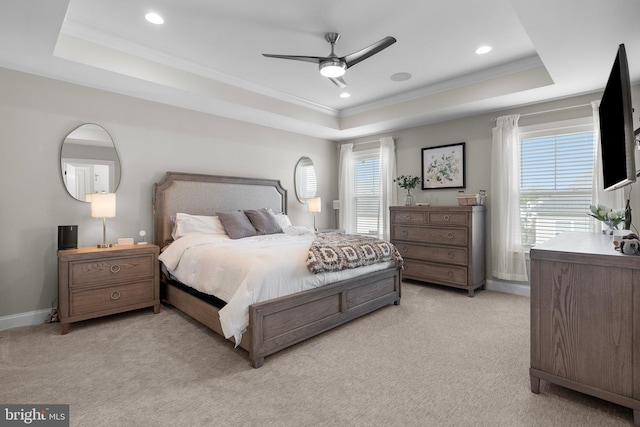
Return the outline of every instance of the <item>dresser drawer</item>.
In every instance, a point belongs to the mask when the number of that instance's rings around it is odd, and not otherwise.
[[[392,226],[392,237],[394,241],[399,240],[415,242],[421,242],[435,244],[439,244],[463,246],[467,246],[468,240],[466,228],[450,228],[428,227],[396,226]]]
[[[141,256],[117,257],[103,259],[98,261],[88,261],[74,262],[70,263],[70,273],[69,288],[88,286],[98,284],[109,284],[134,280],[147,277],[153,277],[155,265],[153,255],[145,255]]]
[[[402,257],[406,259],[412,259],[436,262],[447,263],[462,265],[467,265],[467,248],[448,247],[417,245],[401,242],[396,242],[395,244]]]
[[[154,300],[154,280],[151,279],[147,280],[123,285],[73,291],[70,294],[70,315],[73,316],[99,312],[101,311],[115,309],[135,304],[149,302]]]
[[[405,260],[403,274],[404,278],[417,279],[423,281],[429,282],[451,284],[467,286],[467,268],[459,266],[438,264],[424,263],[411,260]]]
[[[428,217],[429,223],[432,224],[443,225],[447,224],[456,225],[467,225],[468,221],[467,214],[465,213],[437,212],[429,212]]]
[[[425,212],[406,210],[408,211],[394,211],[392,221],[394,223],[417,224],[425,224],[427,217],[427,213]]]

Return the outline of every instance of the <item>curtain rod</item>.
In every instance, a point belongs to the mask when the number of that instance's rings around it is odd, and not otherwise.
[[[578,108],[588,107],[592,105],[590,103],[588,104],[581,104],[573,106],[563,107],[558,108],[554,109],[545,110],[534,112],[520,114],[520,117],[524,117],[534,115],[543,114],[571,109]],[[498,117],[493,117],[492,119],[493,121],[497,120]]]
[[[374,143],[381,141],[378,139],[376,140],[364,141],[353,143],[351,143],[355,146],[357,145]],[[395,136],[391,136],[392,139],[396,140],[398,138]],[[340,145],[342,145],[347,142],[340,142]]]

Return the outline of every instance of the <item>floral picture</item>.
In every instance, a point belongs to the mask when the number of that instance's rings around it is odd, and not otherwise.
[[[460,143],[426,148],[422,148],[422,190],[445,188],[465,188],[465,142]]]

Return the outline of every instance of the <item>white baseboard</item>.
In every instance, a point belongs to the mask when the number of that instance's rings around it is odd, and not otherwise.
[[[35,325],[44,323],[51,310],[52,309],[43,309],[45,310],[40,310],[12,315],[8,316],[0,317],[0,331],[16,327]]]
[[[16,327],[35,325],[44,323],[51,310],[49,309],[35,311],[23,313],[2,317],[0,317],[0,331]],[[528,284],[515,283],[502,281],[490,280],[486,280],[485,289],[495,291],[509,293],[527,297],[530,297],[530,288]]]
[[[501,292],[514,294],[527,297],[530,297],[530,288],[529,284],[517,283],[509,282],[498,280],[491,280],[487,280],[485,285],[485,289],[490,290]]]

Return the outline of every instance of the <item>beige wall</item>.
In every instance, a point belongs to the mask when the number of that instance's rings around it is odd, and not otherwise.
[[[113,138],[122,163],[122,180],[117,192],[117,217],[107,221],[107,239],[114,242],[118,237],[138,237],[139,230],[146,229],[148,242],[152,239],[152,222],[151,207],[152,185],[163,177],[165,170],[278,179],[288,191],[288,210],[293,223],[311,226],[314,219],[296,199],[293,190],[293,173],[296,162],[303,155],[311,157],[317,168],[320,195],[325,205],[317,218],[319,227],[333,227],[331,200],[337,198],[337,162],[334,142],[317,139],[181,109],[12,71],[0,69],[0,136],[3,164],[0,170],[0,220],[2,225],[0,252],[0,317],[50,308],[57,294],[57,225],[78,224],[80,246],[94,245],[102,240],[102,220],[89,218],[89,205],[72,199],[63,187],[59,159],[62,142],[66,134],[82,123],[97,123],[106,128]]]

